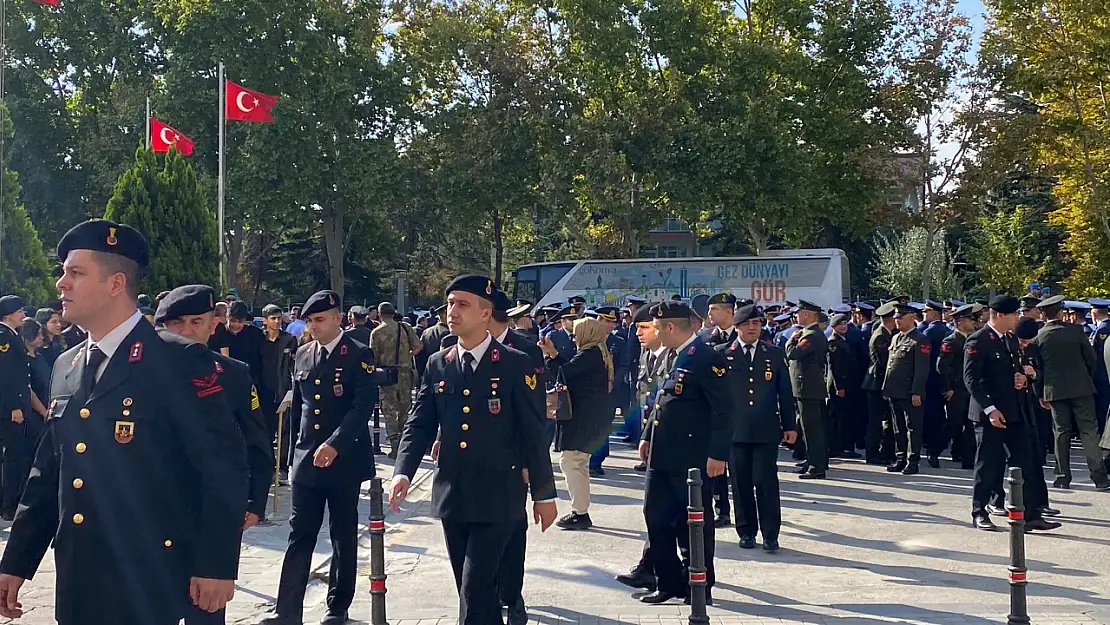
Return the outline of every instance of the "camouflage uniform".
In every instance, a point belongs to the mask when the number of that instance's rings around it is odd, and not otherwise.
[[[371,332],[370,342],[378,367],[399,366],[398,383],[392,386],[380,388],[380,400],[381,412],[392,449],[394,453],[398,448],[404,425],[411,408],[411,390],[414,384],[414,374],[413,361],[409,354],[419,343],[416,333],[409,325],[391,320],[384,321]],[[398,343],[397,331],[403,331]],[[395,361],[395,353],[399,361]]]

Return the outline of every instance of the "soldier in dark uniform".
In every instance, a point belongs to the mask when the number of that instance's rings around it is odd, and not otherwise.
[[[352,320],[351,326],[343,331],[356,341],[369,347],[372,328],[369,324],[369,312],[364,306],[352,306],[349,312],[349,316]]]
[[[992,532],[996,527],[990,519],[986,508],[1001,483],[1008,449],[1010,464],[1021,468],[1025,479],[1026,530],[1048,530],[1060,527],[1059,523],[1044,520],[1042,510],[1047,504],[1047,490],[1044,485],[1043,472],[1033,459],[1028,412],[1022,405],[1021,392],[1027,388],[1029,381],[1020,363],[1020,350],[1017,341],[1011,333],[1017,323],[1019,302],[1016,297],[999,295],[990,301],[990,323],[968,337],[965,345],[964,382],[970,394],[969,418],[976,423],[976,454],[972,506],[973,526]]]
[[[233,593],[247,494],[247,472],[238,435],[208,349],[167,332],[159,333],[140,315],[135,304],[140,270],[149,264],[149,248],[138,230],[106,220],[91,220],[74,227],[59,241],[58,254],[64,261],[64,273],[57,283],[66,319],[89,330],[89,341],[70,349],[57,359],[52,376],[50,415],[0,566],[0,615],[19,618],[18,590],[34,574],[52,541],[57,569],[55,618],[60,625],[176,625],[192,604],[210,613],[222,609]]]
[[[730,387],[733,395],[733,428],[730,467],[737,522],[736,526],[741,548],[754,549],[756,529],[762,533],[764,551],[777,552],[781,517],[777,471],[778,443],[792,444],[796,439],[795,424],[795,408],[786,360],[782,350],[760,340],[763,317],[758,307],[749,305],[740,308],[735,315],[736,339],[729,345],[718,345],[715,349],[725,356]]]
[[[42,419],[32,410],[30,395],[30,359],[19,331],[25,316],[23,300],[14,294],[0,298],[0,440],[3,444],[2,492],[0,496],[0,517],[7,521],[13,520],[29,473],[34,459],[37,436],[41,430]],[[45,396],[40,401],[49,401]]]
[[[497,343],[488,331],[496,289],[488,278],[480,276],[460,276],[447,288],[448,322],[459,343],[430,357],[412,413],[406,423],[390,492],[390,503],[395,508],[407,497],[408,487],[426,451],[439,432],[441,448],[433,479],[432,512],[441,519],[460,600],[459,625],[487,625],[501,622],[498,581],[507,544],[525,513],[526,491],[531,490],[534,518],[544,532],[556,518],[556,493],[548,445],[533,394],[538,385],[530,358],[522,352]]]
[[[441,349],[443,338],[451,334],[446,322],[446,303],[434,309],[438,320],[437,324],[424,331],[420,338],[423,344],[423,348],[422,353],[429,357],[433,354]]]
[[[618,310],[614,307],[601,307],[594,311],[598,319],[604,323],[609,331],[606,341],[606,347],[611,355],[613,366],[613,386],[610,396],[614,415],[618,407],[621,411],[622,416],[629,411],[630,398],[627,377],[627,348],[625,338],[615,332],[618,325]],[[604,475],[602,464],[605,458],[609,457],[609,435],[602,440],[597,450],[592,453],[589,462],[589,477],[599,477]]]
[[[570,332],[569,328],[578,316],[574,308],[568,305],[551,316],[552,324],[559,327],[551,328],[549,332],[541,337],[547,336],[558,350],[561,356],[568,360],[573,357],[576,351],[576,347]]]
[[[860,392],[860,367],[856,360],[855,351],[847,338],[848,316],[843,313],[837,313],[830,320],[830,334],[828,340],[828,364],[826,380],[829,397],[827,408],[829,430],[827,437],[830,457],[854,459],[861,457],[855,450],[857,396]]]
[[[631,320],[626,329],[618,328],[617,332],[625,338],[627,374],[633,400],[635,400],[637,382],[640,378],[640,367],[642,359],[642,346],[637,336],[637,326],[635,320],[637,312],[646,306],[647,300],[638,296],[627,296],[628,309]],[[641,432],[641,416],[636,404],[625,415],[624,424],[621,430],[621,440],[634,446],[638,446]]]
[[[214,352],[217,373],[243,444],[248,467],[248,496],[243,527],[244,532],[264,518],[269,488],[272,482],[275,462],[272,451],[271,439],[261,408],[259,397],[246,364]],[[211,287],[203,285],[190,285],[176,288],[160,300],[155,316],[155,323],[174,333],[205,346],[217,322],[214,313],[216,292]],[[185,619],[187,625],[206,623],[221,625],[225,622],[224,610],[212,614],[194,607]]]
[[[875,323],[869,339],[869,363],[862,386],[866,396],[868,412],[867,439],[865,457],[867,463],[875,465],[888,465],[894,462],[894,447],[893,418],[889,402],[883,395],[882,391],[888,362],[890,345],[896,328],[894,320],[895,304],[885,303],[876,309],[875,314],[879,319]]]
[[[930,361],[931,345],[928,339],[918,331],[915,322],[916,310],[908,305],[901,304],[896,307],[894,316],[898,331],[892,340],[883,389],[884,396],[890,400],[892,408],[896,450],[896,462],[888,467],[888,471],[912,475],[918,473],[922,441],[923,405]]]
[[[815,304],[799,299],[797,318],[803,329],[792,334],[786,344],[785,353],[789,366],[793,394],[798,403],[798,417],[800,421],[806,450],[806,464],[799,469],[801,479],[825,479],[828,468],[828,449],[824,407],[827,396],[825,369],[827,360],[828,342],[818,323],[821,308]]]
[[[929,466],[933,468],[940,468],[939,456],[948,444],[947,429],[945,424],[944,399],[944,381],[937,372],[936,364],[941,352],[941,344],[950,331],[943,318],[944,308],[940,302],[929,300],[925,302],[924,320],[918,329],[929,340],[930,350],[929,374],[926,383],[926,393],[924,399],[922,443],[925,449]]]
[[[645,428],[639,451],[640,458],[648,464],[644,510],[649,542],[649,555],[657,580],[657,590],[640,598],[643,603],[658,604],[676,597],[686,597],[688,589],[676,548],[688,554],[688,533],[684,523],[688,504],[687,471],[694,467],[703,471],[702,482],[703,502],[712,497],[712,479],[723,473],[729,456],[732,430],[732,398],[725,376],[725,359],[697,337],[689,305],[673,299],[654,306],[651,312],[661,343],[675,354],[675,362],[660,390],[651,418],[651,427]],[[706,522],[704,530],[704,549],[707,572],[707,600],[714,581],[714,525]]]
[[[721,345],[729,345],[735,338],[736,334],[732,324],[737,301],[735,296],[730,293],[716,293],[708,299],[708,316],[711,326],[701,330],[698,335],[708,346],[713,347]],[[727,472],[714,479],[714,502],[717,511],[714,523],[716,527],[725,527],[731,523],[731,514],[728,490],[729,486],[729,478]]]
[[[973,305],[963,305],[950,314],[956,329],[942,340],[939,357],[937,361],[937,372],[942,380],[945,403],[947,431],[946,435],[951,442],[952,460],[960,463],[964,469],[974,469],[975,432],[973,424],[968,418],[968,409],[970,398],[963,380],[964,347],[968,336],[975,331],[972,315]]]
[[[320,623],[336,625],[346,622],[355,587],[359,491],[362,482],[374,476],[375,468],[368,424],[375,388],[380,382],[371,349],[342,332],[340,299],[335,292],[326,290],[312,295],[301,312],[315,340],[300,346],[295,357],[291,411],[293,428],[298,433],[291,461],[292,507],[288,545],[283,564],[274,614],[261,621],[267,625],[283,625],[301,622],[304,596],[317,537],[327,508],[333,554],[327,599],[327,612]]]
[[[1043,327],[1043,319],[1042,314],[1038,306],[1042,300],[1040,297],[1030,296],[1020,297],[1020,306],[1019,310],[1021,318],[1030,318],[1035,320],[1039,325]]]
[[[1096,406],[1095,412],[1098,424],[1099,433],[1104,430],[1108,411],[1110,411],[1110,377],[1104,355],[1104,346],[1107,339],[1110,335],[1110,300],[1093,298],[1088,301],[1092,308],[1092,321],[1094,325],[1094,330],[1090,337],[1096,360],[1095,373],[1094,377],[1096,392],[1095,396]]]
[[[1070,488],[1072,477],[1070,458],[1072,433],[1079,435],[1092,480],[1098,490],[1110,490],[1110,482],[1101,457],[1095,412],[1095,387],[1093,378],[1096,364],[1092,347],[1080,326],[1059,321],[1063,296],[1055,296],[1042,301],[1039,307],[1047,320],[1037,337],[1042,363],[1042,377],[1038,384],[1043,386],[1042,397],[1052,411],[1055,438],[1056,476],[1053,486],[1057,488]]]

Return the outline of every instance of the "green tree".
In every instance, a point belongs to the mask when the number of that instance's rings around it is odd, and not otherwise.
[[[932,235],[932,240],[928,242],[929,232],[923,227],[915,227],[904,233],[878,239],[875,245],[875,274],[872,285],[886,290],[892,295],[909,295],[912,299],[917,297],[935,299],[958,296],[962,289],[954,269],[954,255],[949,248],[945,231],[941,230]],[[929,282],[932,294],[923,293],[922,276],[925,271],[929,272]],[[931,255],[930,262],[925,261]]]
[[[54,297],[49,261],[33,224],[25,208],[19,201],[21,190],[18,174],[8,169],[9,155],[13,129],[6,105],[0,101],[0,167],[0,252],[0,291],[4,294],[19,294],[30,304],[40,304]]]
[[[155,293],[185,284],[218,285],[218,245],[216,216],[205,202],[200,190],[195,172],[185,158],[173,151],[166,155],[159,170],[159,157],[148,149],[139,148],[136,152],[134,165],[121,176],[108,203],[104,218],[135,227],[146,237],[151,249],[151,266],[142,285],[145,291]]]

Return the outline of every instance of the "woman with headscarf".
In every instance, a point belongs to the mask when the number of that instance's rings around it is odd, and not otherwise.
[[[561,354],[547,336],[539,344],[545,356],[548,371],[552,378],[564,382],[570,397],[571,419],[558,422],[555,448],[561,452],[560,465],[566,480],[571,499],[571,512],[556,523],[560,528],[573,530],[588,529],[593,525],[588,513],[590,502],[590,479],[588,467],[590,454],[609,433],[613,419],[613,411],[609,396],[612,390],[614,365],[605,343],[608,331],[598,319],[584,318],[574,322],[574,341],[578,350],[569,360]]]

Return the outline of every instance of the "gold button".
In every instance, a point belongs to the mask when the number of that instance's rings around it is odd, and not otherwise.
[[[496,397],[497,395],[497,391],[491,391],[492,396]]]
[[[80,478],[75,478],[72,483],[73,487],[76,489],[81,489],[83,486],[83,480]]]
[[[130,416],[131,413],[130,410],[123,410],[122,413],[123,416]]]
[[[315,385],[320,385],[321,383],[322,382],[318,379],[314,381]]]
[[[170,548],[168,547],[172,547],[173,543],[172,540],[165,540],[164,543],[165,547]]]
[[[469,414],[470,410],[471,409],[467,406],[464,406],[462,411],[463,411],[464,414]]]
[[[750,406],[754,406],[754,401],[750,401],[749,404]]]
[[[645,404],[643,407],[643,408],[645,411],[649,410],[649,406]]]
[[[84,522],[84,518],[83,514],[79,513],[73,515],[72,519],[74,524],[80,525]]]
[[[657,420],[654,421],[654,426],[658,427],[657,426],[659,425],[659,421]]]
[[[87,447],[85,443],[81,442],[79,442],[75,447],[77,453],[83,453],[85,452]]]
[[[461,449],[466,449],[467,447],[467,443],[464,441],[459,443],[461,444],[459,445]]]
[[[749,383],[754,383],[754,378],[750,378],[749,381]]]
[[[133,403],[133,399],[129,397],[125,397],[122,402],[123,406],[128,407],[130,407]]]
[[[641,421],[646,425],[648,423],[648,419],[646,418],[645,418]]]
[[[86,408],[82,408],[79,413],[80,417],[83,418],[88,418],[91,414],[90,410]]]
[[[754,394],[754,389],[749,389],[749,394]]]
[[[469,425],[465,423],[463,425],[462,423],[461,429],[464,431],[468,431],[469,429]]]
[[[315,409],[314,412],[314,414],[319,415],[321,413],[320,409]]]
[[[320,400],[321,399],[321,395],[318,394],[314,396],[315,401],[316,400]]]
[[[470,390],[468,389],[464,389],[462,393],[465,396],[469,396],[470,394]]]
[[[320,429],[320,425],[318,424],[314,424],[313,427],[314,430],[318,430]]]

